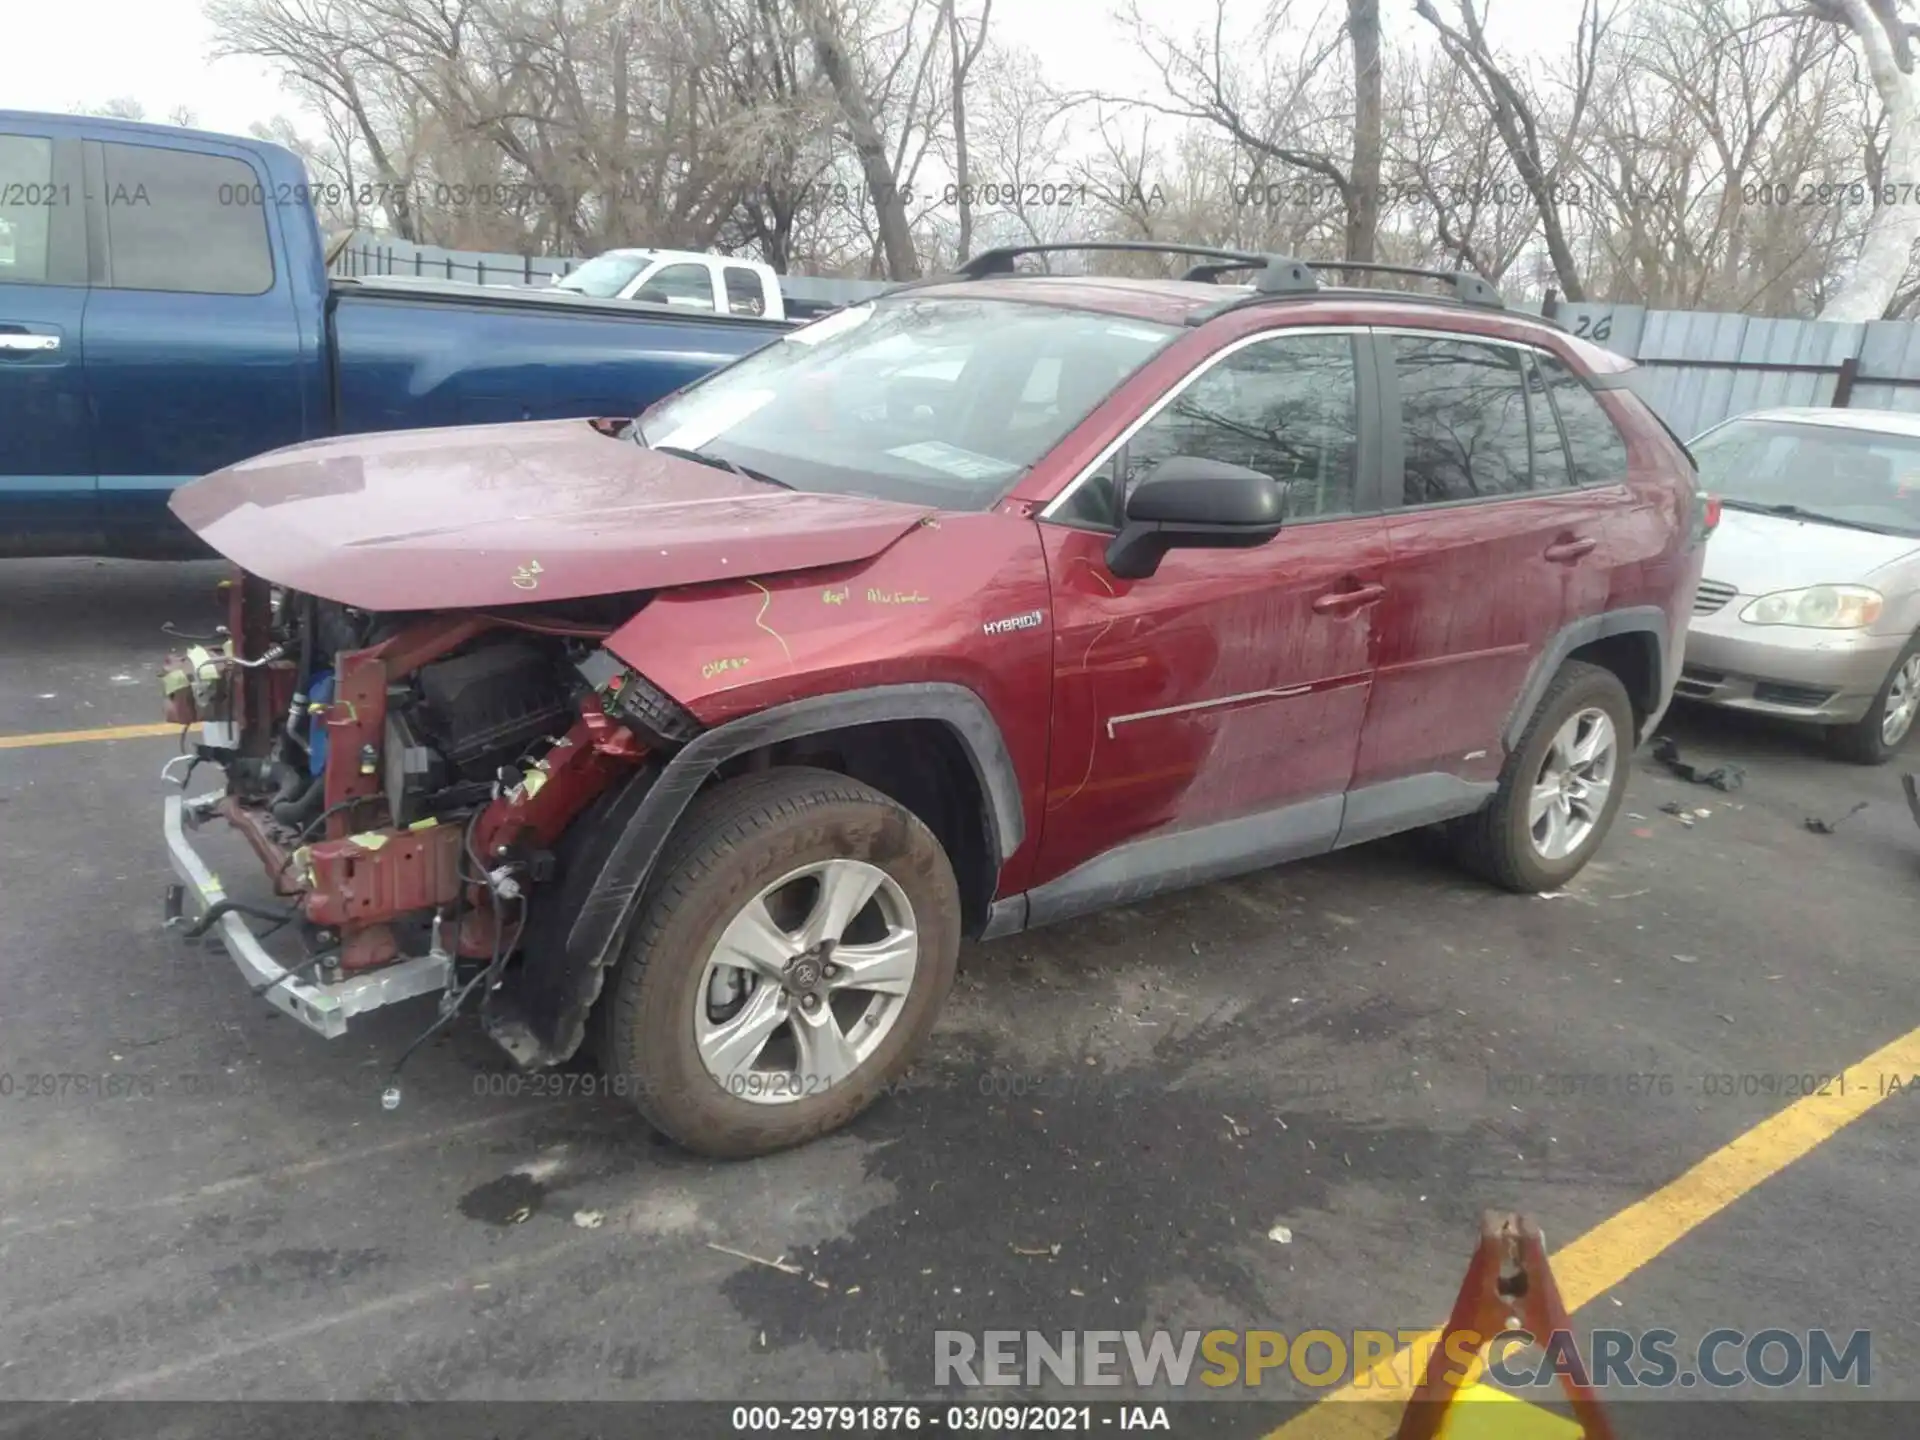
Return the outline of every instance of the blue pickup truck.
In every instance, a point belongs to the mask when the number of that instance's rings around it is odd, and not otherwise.
[[[158,558],[206,553],[165,507],[175,486],[259,452],[327,435],[428,426],[635,414],[652,401],[783,333],[787,322],[641,306],[547,291],[389,283],[373,278],[330,280],[304,165],[292,152],[263,141],[120,121],[0,111],[0,557],[89,554]]]

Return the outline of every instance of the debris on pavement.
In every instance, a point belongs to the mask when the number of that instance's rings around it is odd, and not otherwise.
[[[1703,784],[1724,792],[1729,792],[1740,788],[1744,782],[1745,774],[1744,768],[1731,762],[1708,768],[1702,768],[1683,759],[1676,743],[1668,736],[1656,736],[1652,743],[1651,751],[1652,758],[1678,777],[1691,783]]]
[[[604,1223],[605,1215],[603,1211],[595,1210],[579,1210],[572,1215],[572,1222],[574,1226],[584,1229],[598,1229]]]
[[[1814,834],[1831,835],[1837,831],[1838,826],[1853,815],[1868,807],[1868,802],[1863,800],[1857,803],[1843,814],[1830,821],[1817,817],[1806,817],[1803,822],[1805,828]]]
[[[1697,956],[1681,954],[1673,954],[1672,959],[1678,963],[1687,964],[1692,964],[1697,963]]]
[[[1282,1224],[1276,1224],[1268,1231],[1268,1238],[1276,1243],[1284,1245],[1291,1243],[1293,1237],[1290,1228]]]
[[[718,1252],[793,1276],[804,1276],[806,1272],[803,1267],[786,1263],[784,1256],[777,1260],[772,1260],[714,1242],[708,1241],[707,1248]]]
[[[1059,1254],[1061,1247],[1059,1243],[1053,1243],[1036,1247],[1025,1247],[1018,1245],[1010,1245],[1010,1249],[1015,1255],[1031,1257],[1053,1257]]]
[[[1679,820],[1683,827],[1692,828],[1695,822],[1688,808],[1677,801],[1670,801],[1664,803],[1659,807],[1663,813],[1670,815]]]

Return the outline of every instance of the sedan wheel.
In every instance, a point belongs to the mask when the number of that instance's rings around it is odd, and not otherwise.
[[[1536,852],[1547,861],[1560,861],[1583,846],[1601,820],[1614,782],[1619,752],[1618,735],[1611,717],[1602,709],[1586,708],[1567,718],[1554,734],[1532,788],[1529,807],[1530,830]]]
[[[1898,746],[1911,729],[1916,712],[1920,710],[1920,653],[1906,657],[1894,670],[1885,706],[1881,729],[1883,743],[1889,748]]]

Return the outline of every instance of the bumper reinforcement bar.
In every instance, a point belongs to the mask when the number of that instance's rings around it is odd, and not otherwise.
[[[245,980],[269,1003],[317,1034],[333,1039],[346,1033],[350,1017],[411,998],[445,990],[454,979],[453,955],[441,949],[331,984],[319,984],[293,975],[268,953],[242,914],[227,910],[208,932],[218,936]],[[225,796],[222,791],[196,797],[168,796],[165,801],[164,827],[170,863],[180,882],[176,903],[170,897],[168,926],[191,925],[226,897],[220,879],[195,850],[187,831],[205,820]]]

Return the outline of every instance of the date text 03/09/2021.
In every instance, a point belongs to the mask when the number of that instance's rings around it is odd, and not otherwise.
[[[932,1402],[878,1402],[861,1404],[742,1405],[731,1408],[730,1427],[735,1434],[780,1434],[869,1433],[915,1431],[996,1435],[1010,1433],[1084,1433],[1098,1431],[1153,1431],[1172,1434],[1174,1429],[1167,1405],[1115,1403],[1067,1405],[1053,1404],[952,1404]]]

